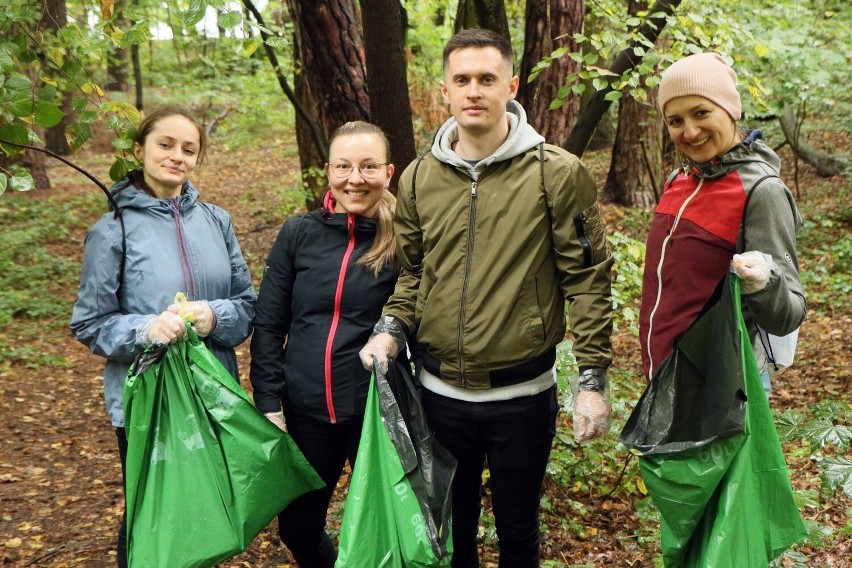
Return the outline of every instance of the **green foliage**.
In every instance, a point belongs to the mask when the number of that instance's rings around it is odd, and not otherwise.
[[[612,287],[612,295],[614,318],[617,325],[625,325],[633,334],[638,336],[638,317],[641,294],[645,247],[644,243],[629,237],[620,232],[616,232],[608,236],[608,241],[615,261],[613,269],[614,277]]]
[[[839,489],[852,498],[852,461],[844,456],[832,456],[824,457],[820,454],[837,451],[845,454],[852,443],[852,429],[849,425],[852,421],[852,405],[846,402],[834,400],[823,400],[804,412],[789,409],[777,415],[775,419],[776,427],[783,443],[800,440],[807,444],[814,459],[820,463],[822,470],[821,478],[824,492],[830,493]]]
[[[0,233],[0,263],[4,268],[0,273],[0,345],[0,366],[18,361],[30,369],[49,364],[61,364],[63,360],[33,347],[34,339],[66,331],[42,325],[44,320],[66,319],[70,314],[70,300],[66,291],[76,289],[80,263],[55,254],[51,247],[68,240],[69,228],[80,222],[77,216],[81,211],[91,208],[95,194],[84,198],[78,198],[68,203],[56,204],[49,200],[32,201],[17,195],[5,196],[0,204],[0,224],[4,229]]]
[[[832,490],[840,488],[848,496],[852,499],[852,460],[844,457],[830,457],[824,459],[821,463],[823,470],[822,477],[823,481],[828,488]]]
[[[802,284],[806,288],[809,307],[834,311],[848,311],[852,305],[852,241],[847,236],[849,223],[852,218],[852,209],[848,205],[835,210],[821,211],[818,217],[806,215],[806,220],[798,238],[800,250],[807,250],[811,261],[806,269],[801,272]],[[843,189],[838,197],[838,203],[848,203],[849,192]]]

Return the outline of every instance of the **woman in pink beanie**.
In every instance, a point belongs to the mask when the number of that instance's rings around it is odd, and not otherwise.
[[[806,303],[799,277],[795,233],[802,222],[791,193],[780,178],[780,160],[762,139],[760,130],[741,130],[736,124],[743,114],[734,69],[717,53],[699,53],[680,59],[664,71],[659,86],[658,105],[682,165],[667,179],[648,234],[640,322],[640,337],[645,375],[650,379],[674,350],[674,346],[713,298],[717,287],[731,267],[742,278],[743,310],[767,391],[774,366],[769,347],[760,342],[757,326],[776,336],[785,336],[798,328],[806,316]]]

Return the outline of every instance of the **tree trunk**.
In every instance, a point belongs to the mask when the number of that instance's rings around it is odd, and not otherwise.
[[[613,89],[608,86],[593,96],[588,105],[581,111],[577,122],[563,147],[570,152],[578,156],[583,154],[599,122],[612,103],[604,98]],[[683,0],[657,0],[647,13],[654,15],[645,20],[638,32],[649,42],[654,43],[667,22],[666,18],[674,12]],[[641,62],[642,57],[636,55],[634,49],[642,46],[638,40],[633,40],[616,57],[609,70],[619,76],[629,69],[633,69]]]
[[[128,52],[127,48],[121,48],[110,45],[107,54],[107,72],[106,91],[123,92],[127,89],[128,75]],[[127,0],[116,0],[114,7],[116,17],[115,21],[117,27],[124,29],[128,27],[128,21],[124,15]]]
[[[0,175],[4,175],[2,171],[8,172],[12,166],[18,164],[26,168],[29,172],[33,179],[33,184],[36,189],[49,189],[51,185],[47,172],[45,156],[42,152],[29,149],[25,149],[22,153],[8,156],[0,151]]]
[[[851,165],[844,162],[840,157],[815,150],[808,144],[806,140],[800,137],[796,119],[794,106],[787,106],[779,121],[786,139],[794,151],[797,157],[814,167],[818,175],[822,177],[831,177],[843,173]]]
[[[134,78],[135,102],[136,108],[141,112],[144,108],[143,93],[142,72],[139,49],[139,45],[134,43],[130,47],[131,64]],[[130,0],[131,5],[138,6],[140,0]]]
[[[572,38],[574,33],[583,33],[585,0],[527,0],[526,11],[525,45],[519,76],[521,80],[517,99],[526,110],[530,124],[552,144],[558,144],[567,139],[579,108],[579,97],[569,96],[560,109],[550,110],[550,104],[555,99],[567,76],[579,70],[579,63],[566,56],[554,60],[550,66],[539,74],[533,83],[526,81],[536,64],[557,49],[565,47],[570,54],[580,49]]]
[[[302,68],[319,102],[321,112],[320,116],[324,131],[328,135],[345,122],[355,120],[370,120],[370,102],[367,90],[366,72],[363,49],[363,38],[359,20],[352,3],[345,0],[287,0],[292,4],[298,4],[300,18],[294,18],[301,40],[301,56]]]
[[[601,200],[607,203],[648,208],[656,204],[656,193],[662,169],[662,135],[659,116],[651,110],[656,106],[656,95],[654,90],[645,88],[649,93],[648,105],[629,97],[622,97],[619,102],[618,122],[608,175],[602,191]],[[634,17],[640,10],[648,8],[646,0],[628,0],[628,13]]]
[[[652,207],[657,201],[657,190],[660,186],[662,171],[662,135],[660,122],[656,114],[650,112],[651,107],[629,97],[623,97],[619,102],[618,123],[608,176],[602,191],[601,200],[607,203],[647,208]]]
[[[455,23],[455,33],[465,29],[479,28],[488,29],[497,33],[504,37],[511,39],[504,0],[459,0]]]
[[[370,121],[370,108],[364,59],[362,30],[353,4],[344,0],[287,0],[292,19],[296,24],[297,41],[294,46],[294,56],[298,55],[296,70],[296,97],[301,101],[315,103],[318,120],[327,141],[332,132],[343,123],[354,120]],[[313,193],[306,199],[309,207],[318,205],[326,187],[324,180],[311,173],[325,164],[326,156],[318,157],[310,144],[306,144],[304,129],[309,128],[301,122],[297,114],[297,129],[304,186]]]
[[[399,176],[405,167],[416,158],[411,106],[409,99],[401,6],[399,0],[361,0],[364,35],[365,54],[372,121],[383,129],[389,139],[392,159],[396,166],[395,176],[390,185],[395,190]]]
[[[61,93],[62,101],[60,108],[65,114],[62,120],[54,126],[46,130],[44,139],[46,148],[59,155],[69,155],[71,150],[65,135],[67,125],[71,122],[72,104],[72,94],[68,89]],[[67,25],[67,12],[65,0],[49,0],[44,3],[44,10],[41,17],[40,26],[55,32]],[[41,163],[45,162],[42,156]]]
[[[314,93],[302,66],[301,45],[297,29],[293,41],[294,79],[295,98],[302,104],[306,113],[310,118],[297,114],[296,121],[297,144],[299,154],[301,183],[305,193],[305,205],[308,210],[317,209],[321,204],[322,196],[327,187],[324,172],[320,169],[327,160],[328,142],[328,134],[320,126],[319,122],[321,111],[318,100]],[[316,136],[317,131],[321,137],[321,145],[312,142],[312,136]],[[292,14],[295,21],[297,12]],[[314,128],[313,133],[311,129],[312,124]]]

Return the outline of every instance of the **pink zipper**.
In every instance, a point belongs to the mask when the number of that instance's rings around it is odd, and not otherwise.
[[[324,361],[324,368],[326,400],[330,421],[332,424],[336,423],[336,416],[333,403],[332,390],[332,361],[333,343],[340,317],[342,298],[345,279],[348,262],[355,245],[354,226],[354,216],[348,213],[347,218],[348,244],[340,268],[335,295],[333,315],[326,346]]]

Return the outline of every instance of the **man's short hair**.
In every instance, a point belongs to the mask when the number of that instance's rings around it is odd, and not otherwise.
[[[473,28],[460,31],[451,37],[445,46],[443,52],[443,71],[447,70],[450,54],[455,50],[467,48],[479,48],[494,47],[499,51],[502,57],[509,65],[513,70],[513,56],[512,47],[509,39],[502,36],[490,30],[486,29]]]

